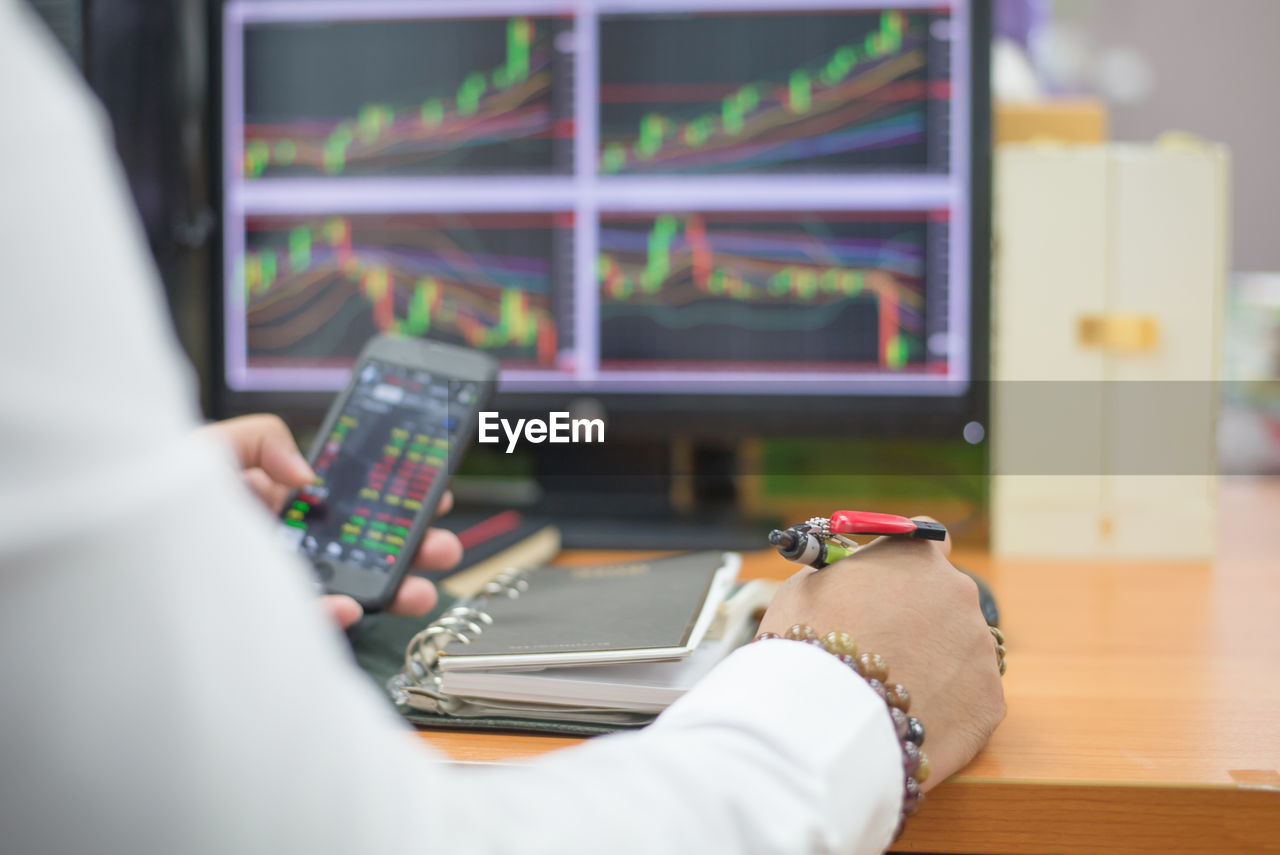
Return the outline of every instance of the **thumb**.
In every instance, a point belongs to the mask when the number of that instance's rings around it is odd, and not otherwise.
[[[951,553],[952,543],[950,532],[948,529],[945,539],[942,542],[934,541],[940,549],[944,557],[949,557]],[[912,520],[929,522],[937,524],[937,520],[930,516],[924,515],[912,516]]]
[[[363,615],[363,609],[353,598],[343,595],[326,595],[321,598],[324,608],[329,614],[331,618],[340,628],[345,629],[356,623]]]
[[[314,481],[315,474],[301,454],[293,437],[283,420],[274,415],[260,414],[236,418],[214,425],[219,434],[229,439],[243,469],[260,468],[275,482],[292,487],[301,487]]]

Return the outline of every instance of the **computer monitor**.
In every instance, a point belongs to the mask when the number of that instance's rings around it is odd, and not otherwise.
[[[954,436],[984,420],[989,222],[988,0],[225,0],[221,12],[222,280],[218,400],[222,413],[264,408],[318,413],[343,382],[359,346],[377,331],[430,336],[491,351],[504,361],[498,409],[545,411],[597,401],[613,430],[636,436],[920,432]]]

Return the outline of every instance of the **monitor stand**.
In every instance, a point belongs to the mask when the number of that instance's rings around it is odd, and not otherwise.
[[[667,549],[678,550],[709,549],[751,550],[767,546],[766,536],[775,521],[748,520],[738,507],[738,455],[734,444],[685,444],[677,455],[667,443],[639,442],[630,444],[610,443],[609,453],[584,458],[582,447],[543,447],[537,456],[534,472],[542,494],[536,511],[557,522],[565,548]]]

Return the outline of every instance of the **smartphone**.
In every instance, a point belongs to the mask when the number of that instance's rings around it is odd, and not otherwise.
[[[418,339],[382,337],[372,340],[359,355],[348,385],[332,404],[308,457],[317,477],[315,483],[292,494],[280,515],[282,537],[311,560],[324,591],[352,596],[369,613],[387,608],[410,568],[450,478],[473,437],[478,413],[488,402],[497,377],[498,361],[484,353],[446,344]]]

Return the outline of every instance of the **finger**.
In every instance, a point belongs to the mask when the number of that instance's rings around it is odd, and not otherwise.
[[[938,548],[944,557],[949,557],[952,545],[950,532],[947,531],[943,541],[939,541],[916,538],[906,534],[882,535],[875,538],[866,544],[862,549],[873,547],[883,548],[892,544],[907,544],[926,545]],[[918,515],[910,518],[914,520],[938,523],[936,519],[926,515]]]
[[[453,509],[454,503],[454,497],[451,490],[446,490],[443,494],[437,506],[436,513],[437,517],[448,514]]]
[[[246,483],[266,507],[274,513],[279,513],[291,489],[274,481],[261,468],[253,468],[244,471],[242,475]]]
[[[363,609],[353,598],[343,595],[326,595],[321,598],[324,607],[339,627],[345,629],[356,623],[363,615]]]
[[[407,576],[389,608],[390,613],[406,616],[419,616],[428,613],[436,604],[438,597],[435,587],[430,581],[420,577]]]
[[[244,469],[259,467],[276,482],[292,487],[302,487],[315,480],[315,474],[299,450],[290,430],[279,417],[267,414],[257,414],[228,420],[217,424],[218,432],[229,440]]]
[[[463,550],[461,543],[455,534],[443,529],[429,528],[414,561],[416,567],[427,570],[446,570],[452,568],[461,559]]]
[[[929,541],[938,545],[941,550],[944,557],[950,557],[952,546],[952,541],[949,529],[943,541]],[[938,520],[926,515],[920,515],[912,517],[913,520],[929,522],[937,524]]]

